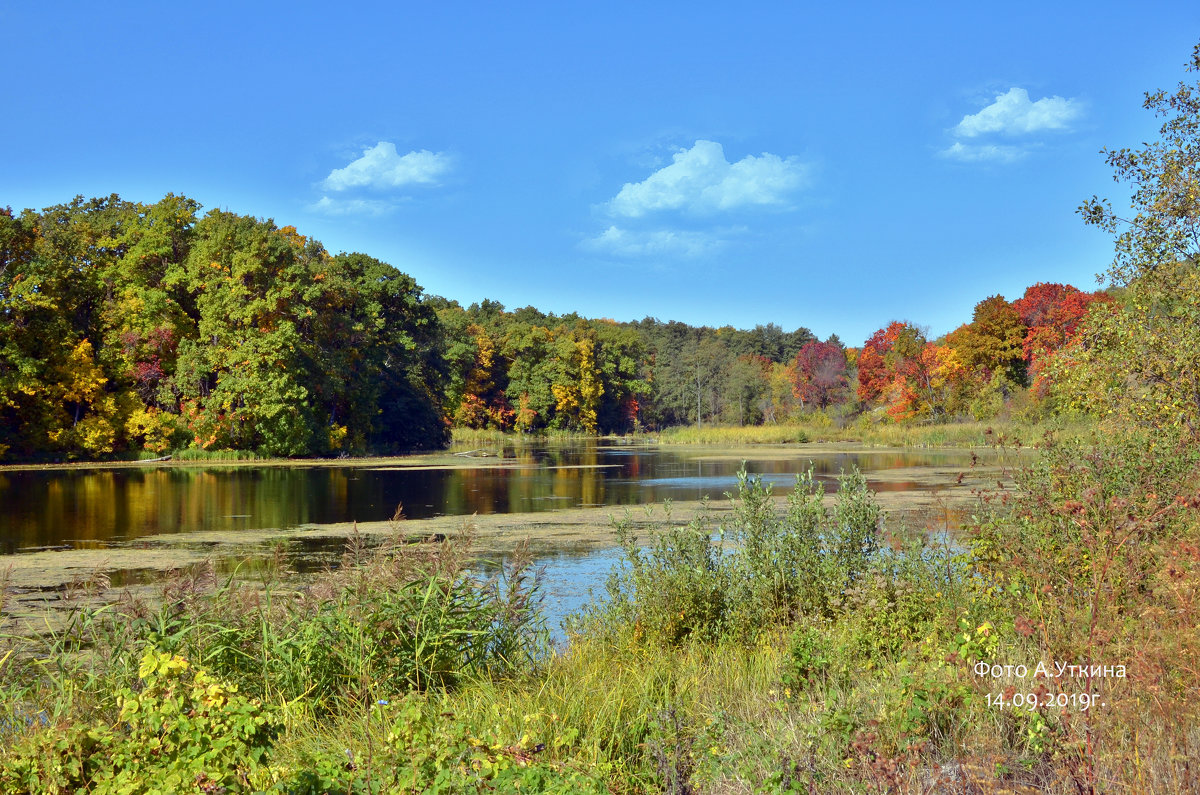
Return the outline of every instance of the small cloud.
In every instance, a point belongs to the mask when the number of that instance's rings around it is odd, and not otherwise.
[[[395,208],[395,204],[387,201],[363,199],[332,199],[328,196],[324,196],[318,201],[310,205],[308,210],[328,215],[366,215],[377,216],[385,214]]]
[[[414,184],[437,184],[438,178],[448,172],[452,164],[450,156],[444,153],[435,153],[427,150],[413,151],[401,156],[391,142],[379,142],[376,146],[365,149],[362,156],[343,168],[333,170],[322,183],[327,190],[340,191],[357,187],[367,187],[383,189],[396,188]]]
[[[965,162],[979,162],[983,161],[1004,162],[1011,162],[1021,159],[1028,153],[1026,149],[1014,146],[996,145],[966,145],[960,142],[955,142],[952,146],[938,153],[944,157]]]
[[[683,149],[674,154],[672,163],[656,171],[641,182],[625,184],[607,206],[611,215],[633,218],[660,211],[681,211],[698,214],[704,214],[756,206],[783,205],[790,194],[806,182],[807,167],[794,157],[783,158],[769,153],[746,157],[732,164],[727,161],[721,143],[698,139],[691,149]]]
[[[1015,87],[1003,94],[997,95],[994,101],[976,114],[966,115],[954,129],[955,136],[971,138],[990,133],[1013,135],[1025,134],[1043,130],[1064,129],[1082,114],[1081,102],[1076,99],[1067,99],[1057,96],[1047,97],[1031,102],[1025,89]]]
[[[589,250],[623,257],[678,256],[692,258],[700,256],[723,244],[716,236],[701,232],[664,229],[644,231],[631,231],[613,225],[596,237],[584,241],[582,247]]]

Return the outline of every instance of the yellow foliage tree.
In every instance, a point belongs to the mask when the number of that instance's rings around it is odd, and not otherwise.
[[[556,401],[556,413],[570,424],[594,434],[598,428],[598,411],[604,387],[596,365],[594,340],[587,336],[574,340],[568,360],[563,363],[562,379],[554,383],[551,388]]]

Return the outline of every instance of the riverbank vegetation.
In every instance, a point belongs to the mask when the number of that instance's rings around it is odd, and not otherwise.
[[[1092,312],[1111,312],[1115,299],[1106,293],[1086,293],[1068,285],[1038,284],[1013,303],[995,295],[978,304],[973,321],[936,341],[912,323],[892,322],[859,348],[848,348],[835,338],[821,342],[804,328],[788,333],[771,324],[750,330],[700,328],[648,319],[630,324],[546,315],[530,307],[511,312],[490,301],[464,308],[439,300],[439,314],[452,336],[456,336],[447,399],[456,428],[537,433],[558,430],[612,433],[649,432],[682,442],[717,426],[741,429],[727,433],[746,440],[860,439],[866,431],[888,425],[921,426],[994,421],[1033,424],[1052,419],[1077,423],[1088,413],[1059,394],[1047,368],[1064,350],[1078,344],[1080,324]]]
[[[219,580],[205,566],[170,579],[154,602],[127,601],[77,611],[67,629],[43,638],[8,638],[1,674],[5,734],[0,783],[11,792],[146,791],[151,784],[291,792],[474,791],[630,792],[762,785],[761,791],[840,786],[864,775],[851,744],[877,713],[889,716],[871,750],[893,752],[926,718],[907,715],[910,684],[895,664],[916,646],[923,660],[918,687],[955,687],[955,668],[941,660],[970,601],[960,554],[916,541],[903,552],[880,553],[879,509],[860,475],[844,477],[835,507],[824,506],[821,486],[806,477],[779,512],[766,486],[743,474],[733,516],[703,514],[683,526],[669,523],[639,541],[626,522],[615,528],[625,554],[603,597],[571,622],[569,648],[553,652],[540,616],[538,578],[517,555],[499,578],[484,579],[469,570],[466,542],[398,544],[370,552],[351,542],[341,566],[296,590],[270,565],[253,580]]]
[[[1038,422],[1019,422],[1008,420],[994,420],[986,422],[965,421],[929,424],[897,423],[862,417],[856,422],[840,427],[822,412],[814,412],[799,421],[761,426],[674,426],[651,437],[662,444],[691,444],[729,446],[740,445],[814,443],[857,443],[870,446],[907,447],[992,447],[999,443],[1009,446],[1036,447],[1050,435],[1063,439],[1089,436],[1094,430],[1094,423],[1087,419],[1071,419],[1055,418]]]

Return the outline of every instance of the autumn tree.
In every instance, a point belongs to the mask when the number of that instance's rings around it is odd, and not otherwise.
[[[795,357],[792,369],[793,393],[802,405],[809,405],[823,409],[834,403],[844,401],[848,387],[846,372],[846,358],[842,347],[833,342],[822,342],[812,341],[803,346]]]
[[[987,298],[977,304],[974,310],[972,322],[959,328],[949,336],[948,342],[955,350],[963,365],[969,369],[983,372],[983,381],[999,374],[1015,385],[1023,384],[1025,376],[1023,343],[1026,335],[1026,325],[1017,309],[1002,296],[996,295]]]
[[[1094,303],[1111,304],[1113,298],[1102,292],[1086,293],[1070,285],[1039,283],[1027,288],[1022,298],[1013,302],[1013,306],[1018,312],[1027,329],[1022,348],[1028,374],[1034,393],[1040,395],[1045,392],[1047,386],[1041,374],[1048,357],[1071,341]]]
[[[557,343],[553,362],[556,376],[550,387],[556,401],[555,416],[560,427],[581,429],[589,433],[596,433],[598,426],[598,410],[604,389],[597,366],[595,338],[588,333],[576,334],[562,329],[557,336]]]
[[[481,325],[469,324],[465,330],[472,343],[472,358],[464,378],[461,395],[457,402],[454,418],[456,424],[463,427],[506,430],[512,426],[514,415],[503,389],[506,378],[495,342]]]
[[[149,206],[111,197],[73,202],[15,216],[7,209],[0,217],[0,445],[10,457],[99,457],[142,450],[161,452],[189,443],[209,449],[252,449],[276,455],[320,454],[347,449],[390,449],[443,444],[447,431],[441,417],[440,327],[412,279],[365,255],[329,255],[321,245],[290,227],[218,211],[197,220],[198,203],[170,194]]]
[[[951,416],[961,413],[966,407],[966,395],[970,374],[957,350],[950,345],[931,342],[926,344],[921,355],[921,371],[925,376],[923,383],[923,399],[929,407],[929,413],[934,415]]]
[[[107,297],[122,286],[114,281],[114,270],[123,253],[121,230],[137,213],[133,206],[113,196],[53,206],[40,213],[26,211],[18,218],[6,210],[0,217],[0,313],[0,445],[21,458],[49,454],[71,457],[94,457],[113,453],[121,441],[127,416],[133,411],[134,401],[125,393],[106,349],[102,317]]]
[[[928,343],[923,332],[911,323],[895,321],[871,336],[855,358],[857,369],[859,399],[865,403],[875,402],[881,404],[890,418],[896,421],[909,420],[934,413],[935,408],[928,399],[933,376],[929,368],[930,358],[926,351]]]

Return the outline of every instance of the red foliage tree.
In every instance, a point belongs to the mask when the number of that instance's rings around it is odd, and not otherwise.
[[[1047,357],[1069,343],[1092,305],[1096,303],[1110,304],[1114,300],[1104,292],[1086,293],[1070,285],[1039,283],[1027,289],[1023,297],[1014,302],[1013,306],[1029,327],[1022,346],[1022,352],[1037,392],[1040,392],[1039,375]]]
[[[831,342],[813,342],[806,343],[798,353],[791,369],[793,393],[803,404],[811,404],[822,409],[833,403],[843,400],[848,384],[846,373],[846,357],[841,347]]]
[[[1072,286],[1053,283],[1038,283],[1027,288],[1022,298],[1015,300],[1012,305],[1017,311],[1026,327],[1033,328],[1044,325],[1055,308],[1067,295],[1080,293],[1078,289]]]

